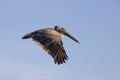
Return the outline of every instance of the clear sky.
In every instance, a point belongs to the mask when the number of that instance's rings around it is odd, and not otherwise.
[[[0,0],[0,80],[120,80],[120,0]],[[62,25],[81,42],[78,44],[70,39],[66,37],[63,38],[64,47],[69,57],[67,63],[59,66],[54,63],[52,58],[40,47],[34,43],[31,39],[27,40],[22,40],[21,37],[27,33],[40,29],[48,27],[53,27],[56,25]]]

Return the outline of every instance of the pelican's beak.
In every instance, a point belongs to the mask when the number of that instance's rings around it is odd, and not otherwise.
[[[80,43],[77,39],[72,36],[69,32],[64,29],[65,30],[62,30],[64,34],[73,40],[78,43]]]

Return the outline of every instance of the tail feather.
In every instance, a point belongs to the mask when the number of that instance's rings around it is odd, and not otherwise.
[[[32,37],[32,34],[29,33],[25,35],[21,38],[23,39],[27,39]]]

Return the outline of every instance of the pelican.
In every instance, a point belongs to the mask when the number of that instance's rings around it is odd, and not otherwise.
[[[79,43],[79,41],[70,34],[66,29],[61,26],[56,26],[53,28],[48,28],[42,29],[29,33],[28,33],[21,38],[24,39],[32,38],[33,41],[40,46],[46,51],[47,51],[49,55],[51,55],[54,60],[55,64],[59,64],[57,65],[61,64],[66,63],[66,62],[68,58],[68,57],[65,50],[64,49],[62,39],[62,38],[65,34],[67,36],[76,42]]]

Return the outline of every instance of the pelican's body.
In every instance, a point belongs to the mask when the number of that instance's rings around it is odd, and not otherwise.
[[[75,41],[79,43],[79,41],[78,41],[70,34],[62,27],[60,26],[55,26],[54,30],[53,28],[48,28],[42,29],[29,33],[22,37],[24,39],[32,38],[35,43],[39,45],[46,51],[54,58],[54,62],[58,64],[60,64],[65,63],[65,62],[68,58],[68,57],[64,49],[62,41],[62,37],[65,35],[66,35]]]

